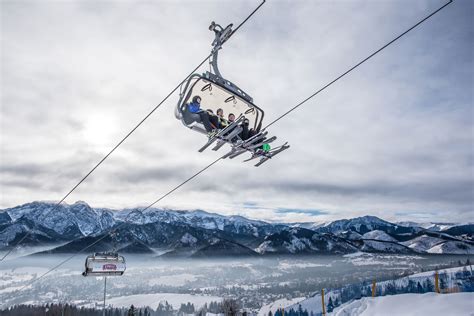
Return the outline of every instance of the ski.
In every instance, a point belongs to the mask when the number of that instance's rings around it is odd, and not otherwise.
[[[284,144],[278,148],[276,148],[268,153],[265,154],[265,157],[260,160],[255,166],[256,167],[258,167],[273,157],[285,150],[289,148],[290,146],[286,143]]]
[[[245,117],[241,116],[240,117],[225,128],[221,130],[219,130],[216,134],[209,138],[208,142],[202,147],[199,150],[199,152],[202,152],[215,142],[217,139],[221,139],[223,135],[234,130],[244,118]]]
[[[220,149],[223,145],[227,143],[227,141],[223,140],[218,140],[217,144],[211,149],[214,151],[216,151]]]
[[[248,147],[246,148],[250,150],[255,149],[260,147],[264,144],[266,143],[270,143],[276,140],[277,138],[278,137],[274,136],[270,138],[262,141],[261,142]]]
[[[247,150],[248,149],[241,148],[240,149],[235,151],[235,152],[228,157],[231,159],[232,159],[246,152]]]
[[[231,132],[226,135],[222,136],[221,140],[220,138],[219,140],[215,147],[211,150],[216,151],[222,147],[227,142],[232,144],[232,139],[242,132],[242,127],[238,126],[231,131]]]
[[[256,152],[252,154],[251,157],[243,161],[243,162],[247,162],[257,158],[262,156],[261,155],[261,154],[257,152]]]
[[[240,145],[241,147],[246,148],[250,145],[254,143],[259,141],[265,137],[268,133],[266,130],[265,132],[261,132],[253,136],[246,140],[241,144]]]

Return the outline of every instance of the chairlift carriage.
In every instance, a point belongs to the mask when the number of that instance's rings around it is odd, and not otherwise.
[[[225,115],[232,113],[236,118],[234,122],[230,122],[227,126],[210,135],[208,141],[199,151],[201,152],[217,141],[212,150],[217,150],[227,143],[231,145],[231,151],[224,155],[223,158],[234,158],[246,152],[251,152],[251,157],[245,161],[260,158],[260,161],[254,166],[258,166],[291,146],[286,143],[270,150],[268,144],[276,140],[275,136],[269,137],[268,132],[261,129],[264,116],[264,111],[253,102],[253,98],[232,82],[222,77],[217,65],[218,52],[222,47],[223,43],[229,39],[233,32],[231,23],[225,29],[213,21],[208,29],[215,32],[215,38],[212,44],[212,55],[210,63],[213,71],[202,74],[192,74],[181,87],[179,100],[174,115],[187,127],[194,131],[208,135],[203,123],[195,113],[191,113],[188,107],[193,97],[197,96],[201,97],[202,111],[209,110],[216,114],[218,108],[223,109]],[[250,131],[249,137],[243,137],[244,128]]]
[[[126,262],[124,257],[115,252],[103,252],[97,253],[87,256],[85,263],[85,271],[81,274],[84,276],[119,276],[123,275],[126,269]]]
[[[125,258],[114,251],[108,252],[102,252],[87,256],[85,263],[85,271],[81,274],[84,276],[104,276],[104,286],[103,309],[103,315],[105,315],[106,301],[107,277],[112,276],[119,276],[123,275],[126,269],[126,265]]]

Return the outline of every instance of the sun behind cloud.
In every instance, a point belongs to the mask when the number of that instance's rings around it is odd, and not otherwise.
[[[111,115],[110,113],[97,111],[89,114],[84,124],[84,128],[82,134],[84,138],[87,143],[94,147],[101,148],[107,146],[109,146],[116,141],[116,135],[119,130],[120,126],[118,118]]]

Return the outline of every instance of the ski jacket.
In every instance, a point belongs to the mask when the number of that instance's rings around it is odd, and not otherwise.
[[[198,113],[200,110],[200,104],[196,102],[192,102],[191,104],[190,102],[188,106],[189,112],[194,113]]]
[[[219,125],[222,127],[220,128],[224,128],[228,126],[229,124],[229,122],[224,118],[218,117]]]

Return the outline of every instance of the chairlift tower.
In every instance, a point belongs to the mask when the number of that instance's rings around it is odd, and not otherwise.
[[[85,271],[81,274],[84,276],[104,276],[104,284],[103,307],[103,316],[105,316],[106,302],[106,296],[107,276],[119,276],[123,275],[126,269],[126,262],[124,257],[114,251],[112,252],[106,252],[96,253],[92,255],[87,256],[85,263]]]

